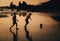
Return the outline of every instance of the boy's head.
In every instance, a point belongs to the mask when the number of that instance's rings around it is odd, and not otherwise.
[[[14,14],[15,15],[16,15],[15,11]]]
[[[32,13],[28,14],[31,15],[32,15]]]

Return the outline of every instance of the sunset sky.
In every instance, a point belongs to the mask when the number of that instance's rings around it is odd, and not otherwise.
[[[0,0],[0,6],[9,6],[9,4],[13,1],[14,4],[17,5],[18,5],[18,2],[21,1],[21,2],[24,1],[28,4],[32,4],[36,5],[36,4],[49,1],[50,0]]]

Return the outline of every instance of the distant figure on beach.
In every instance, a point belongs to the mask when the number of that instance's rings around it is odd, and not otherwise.
[[[40,28],[42,29],[42,25],[44,24],[40,24]]]
[[[18,30],[17,26],[17,22],[15,22],[19,20],[16,19],[16,13],[13,13],[13,19],[12,17],[13,23],[13,25],[9,28],[12,28],[16,23],[16,29]]]
[[[24,27],[26,27],[28,25],[29,21],[30,18],[32,21],[31,17],[32,13],[31,13],[26,17],[25,21],[26,23]]]

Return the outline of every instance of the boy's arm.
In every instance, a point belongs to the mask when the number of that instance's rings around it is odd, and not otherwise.
[[[30,18],[32,21],[31,17]]]
[[[18,21],[17,18],[16,20]]]

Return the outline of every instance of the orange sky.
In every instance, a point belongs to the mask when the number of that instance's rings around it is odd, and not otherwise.
[[[14,4],[18,5],[18,2],[21,1],[21,2],[24,1],[28,4],[32,4],[36,5],[36,4],[49,1],[50,0],[4,0],[0,0],[0,6],[6,6],[10,4],[11,2],[12,1],[14,2]]]

